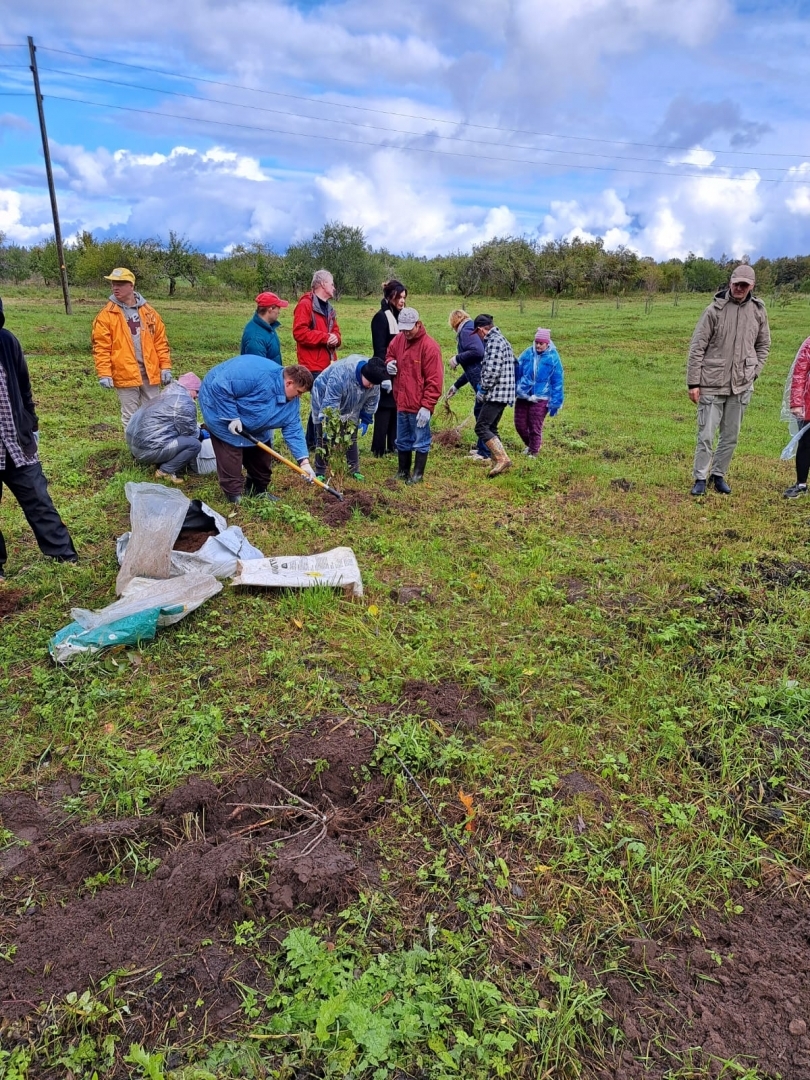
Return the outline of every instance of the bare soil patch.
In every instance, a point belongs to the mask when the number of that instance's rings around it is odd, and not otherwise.
[[[477,689],[463,687],[451,681],[433,684],[418,680],[410,680],[402,686],[402,702],[410,714],[436,720],[442,725],[455,726],[462,724],[469,728],[476,728],[482,722],[490,717],[491,711]]]
[[[301,920],[317,918],[353,898],[365,881],[376,879],[375,851],[366,834],[380,801],[384,782],[368,772],[375,739],[367,729],[342,728],[298,734],[271,759],[253,757],[254,773],[221,783],[193,776],[156,803],[152,815],[79,825],[52,802],[17,791],[0,797],[0,822],[20,840],[0,854],[0,934],[12,957],[0,970],[0,1018],[22,1037],[41,1004],[92,988],[114,970],[131,1006],[123,1046],[134,1040],[150,1045],[168,1036],[174,1044],[221,1028],[241,1015],[237,980],[259,985],[263,976],[248,950],[233,944],[233,921],[293,912]],[[148,859],[158,864],[150,879],[137,872],[126,854],[136,849],[141,866]]]
[[[745,911],[734,918],[712,911],[662,941],[631,941],[627,967],[638,971],[601,977],[609,993],[606,1006],[627,1039],[616,1059],[593,1071],[602,1080],[659,1080],[672,1074],[674,1053],[716,1076],[733,1074],[724,1064],[731,1060],[746,1068],[757,1067],[757,1076],[801,1080],[810,1076],[810,973],[806,961],[810,929],[810,916],[805,897],[748,895],[740,899]]]
[[[784,561],[774,557],[768,557],[755,562],[746,564],[741,568],[744,573],[752,576],[754,582],[762,585],[767,588],[798,586],[804,588],[810,588],[810,564],[797,561]]]
[[[446,447],[455,448],[460,446],[462,442],[462,434],[455,428],[438,431],[433,436],[433,441],[438,445]]]
[[[2,585],[0,588],[0,618],[12,614],[24,609],[27,605],[27,595],[23,590],[12,588]]]
[[[120,452],[116,450],[101,450],[88,456],[85,467],[89,475],[97,480],[110,480],[122,467],[122,461]]]

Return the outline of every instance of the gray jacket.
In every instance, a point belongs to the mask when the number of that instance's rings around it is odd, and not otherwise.
[[[687,372],[687,384],[690,389],[698,387],[703,391],[718,394],[739,394],[750,388],[762,370],[770,349],[770,334],[766,309],[762,301],[751,295],[741,304],[732,301],[727,288],[718,292],[699,320],[691,340]]]

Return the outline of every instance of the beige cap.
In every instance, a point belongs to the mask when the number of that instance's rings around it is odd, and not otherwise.
[[[732,284],[738,282],[745,282],[754,285],[756,280],[755,272],[751,266],[747,264],[741,264],[736,267],[731,276],[730,281]]]

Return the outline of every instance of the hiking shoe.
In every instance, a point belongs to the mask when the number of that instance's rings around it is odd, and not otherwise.
[[[176,485],[181,485],[185,482],[183,479],[175,475],[164,471],[160,469],[157,469],[154,475],[155,479],[167,480]]]
[[[806,484],[801,484],[797,483],[788,488],[784,493],[784,498],[789,499],[794,499],[807,494],[808,489]]]
[[[238,505],[241,503],[242,499],[241,495],[235,495],[227,494],[226,499],[229,504]]]
[[[695,481],[689,495],[696,496],[704,496],[706,493],[706,480],[699,479]]]
[[[731,489],[730,487],[722,476],[718,474],[714,474],[709,478],[709,482],[712,483],[718,493],[726,495],[731,493]]]
[[[471,460],[483,462],[484,461],[490,461],[491,459],[486,457],[482,455],[476,451],[474,451],[469,455]]]

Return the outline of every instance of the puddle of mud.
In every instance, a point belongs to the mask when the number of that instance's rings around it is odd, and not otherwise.
[[[732,1075],[732,1070],[723,1072],[725,1062],[734,1061],[745,1068],[733,1071],[733,1076],[755,1066],[758,1075],[796,1080],[810,1076],[810,972],[806,955],[810,940],[810,914],[802,897],[749,895],[740,899],[745,911],[734,918],[713,912],[692,921],[699,931],[699,936],[688,926],[664,941],[631,941],[627,965],[650,973],[652,979],[614,974],[602,979],[609,995],[603,1005],[624,1033],[626,1041],[614,1060],[593,1071],[602,1080],[664,1080],[675,1066],[671,1054],[691,1055],[696,1074],[701,1064],[709,1075]]]
[[[262,772],[217,784],[194,776],[156,802],[151,816],[83,824],[66,817],[57,802],[14,791],[0,797],[0,823],[20,840],[0,855],[1,914],[4,948],[14,947],[13,959],[0,967],[0,1017],[22,1031],[41,1003],[93,988],[112,971],[122,972],[116,985],[131,991],[127,1033],[138,1041],[155,1042],[166,1036],[170,1026],[188,1036],[210,1032],[241,1013],[236,980],[257,984],[262,975],[247,951],[233,944],[233,922],[261,914],[269,918],[289,913],[308,921],[350,901],[364,884],[377,878],[374,848],[366,834],[380,804],[385,782],[368,772],[375,741],[367,728],[339,727],[331,720],[320,730],[298,734],[272,759],[252,759]],[[135,874],[125,855],[133,850],[158,863],[151,878]],[[120,883],[104,884],[100,877],[125,867]],[[162,976],[157,986],[150,977],[157,970]]]

